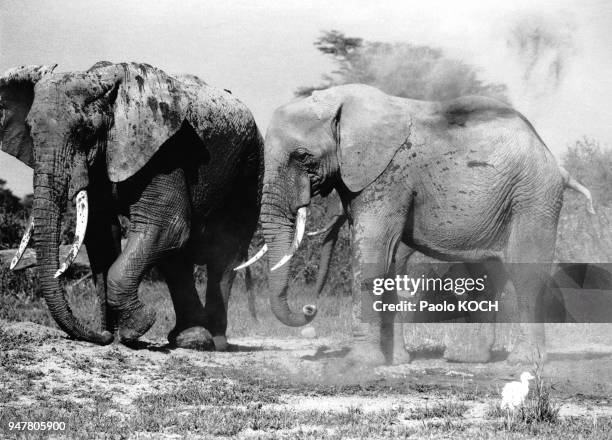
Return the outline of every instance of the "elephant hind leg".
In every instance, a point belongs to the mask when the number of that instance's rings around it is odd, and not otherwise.
[[[556,236],[556,223],[548,216],[537,216],[521,217],[513,222],[507,253],[506,268],[514,288],[516,300],[515,304],[516,320],[519,324],[518,341],[507,360],[512,363],[532,363],[536,361],[544,361],[546,356],[545,346],[544,315],[541,309],[541,301],[548,283],[553,259]]]
[[[226,255],[208,263],[206,299],[204,311],[205,316],[214,341],[216,351],[225,351],[228,347],[226,335],[229,298],[231,290],[236,273],[233,269],[240,261],[237,253],[230,255]]]
[[[185,250],[162,260],[158,266],[165,278],[174,307],[176,319],[175,325],[168,335],[168,341],[173,346],[184,348],[202,350],[210,350],[214,348],[212,337],[206,326],[204,307],[199,297],[195,284],[193,269],[195,265]]]

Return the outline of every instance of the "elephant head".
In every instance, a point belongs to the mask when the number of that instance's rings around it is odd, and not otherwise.
[[[139,171],[167,139],[180,129],[189,109],[189,102],[203,82],[194,77],[190,77],[179,83],[161,71],[144,64],[99,62],[84,72],[54,73],[55,66],[34,66],[11,69],[0,77],[0,148],[34,169],[34,194],[33,213],[29,229],[33,226],[40,279],[46,302],[54,319],[63,330],[74,338],[104,344],[112,341],[112,335],[106,331],[100,333],[87,328],[72,313],[57,278],[70,264],[83,240],[86,226],[88,205],[87,193],[93,169],[100,170],[113,182],[124,181]],[[68,202],[73,200],[77,202],[77,227],[74,246],[67,260],[59,269],[58,254],[62,215]],[[27,232],[19,249],[26,248],[28,236]]]
[[[272,268],[270,284],[272,290],[270,299],[273,312],[281,322],[291,326],[302,326],[312,320],[316,311],[315,306],[306,306],[301,314],[291,311],[287,301],[288,279],[288,267],[285,263],[290,259],[299,244],[303,230],[302,216],[314,195],[327,195],[333,189],[348,196],[359,192],[372,183],[387,167],[398,148],[407,142],[409,123],[402,124],[406,117],[394,99],[371,87],[360,85],[348,85],[314,93],[310,97],[292,102],[278,109],[273,115],[265,140],[265,172],[261,214],[261,221]]]

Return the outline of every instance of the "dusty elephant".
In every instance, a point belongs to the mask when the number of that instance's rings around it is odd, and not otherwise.
[[[322,228],[305,233],[311,237],[323,235],[320,258],[314,291],[318,299],[321,295],[328,276],[332,256],[342,228],[348,221],[348,217],[343,207],[341,201],[336,210]],[[564,180],[565,188],[574,190],[584,196],[586,200],[586,209],[590,214],[594,213],[591,191],[580,183],[567,172],[564,168],[560,167]],[[415,251],[410,248],[405,246],[400,241],[395,256],[395,266],[400,273],[404,273],[409,259]]]
[[[508,265],[508,276],[504,288],[519,304],[516,319],[524,323],[538,322],[537,298],[544,285],[542,268],[549,268],[554,256],[557,223],[567,176],[527,120],[519,113],[501,102],[484,97],[466,97],[444,102],[426,102],[393,97],[366,85],[346,85],[313,93],[310,97],[294,101],[278,109],[274,114],[265,138],[265,171],[261,220],[272,266],[270,281],[272,310],[279,320],[290,326],[304,325],[314,318],[316,306],[305,306],[302,313],[295,313],[288,307],[288,261],[296,250],[302,237],[306,209],[313,197],[337,190],[352,226],[353,302],[353,347],[350,360],[379,364],[393,359],[393,312],[376,312],[366,305],[362,310],[362,283],[391,274],[393,257],[399,244],[444,261],[485,261]],[[520,340],[510,355],[511,361],[530,361],[545,350],[544,326],[540,324],[522,324]],[[396,295],[390,294],[385,301],[396,302]],[[541,263],[537,264],[510,265],[506,263]],[[403,352],[395,358],[409,359]]]
[[[144,273],[156,264],[168,283],[176,315],[176,325],[167,338],[178,346],[225,349],[226,345],[227,305],[234,274],[231,268],[244,258],[259,215],[263,166],[263,141],[250,111],[228,92],[211,87],[195,76],[171,76],[147,64],[99,62],[84,72],[53,73],[55,66],[20,67],[8,71],[0,78],[1,132],[2,149],[34,169],[34,202],[31,223],[13,263],[17,262],[33,231],[37,255],[39,275],[48,307],[57,324],[73,338],[101,344],[111,343],[115,329],[124,342],[133,342],[153,325],[156,313],[139,301],[137,290]],[[83,241],[87,247],[91,268],[103,315],[103,331],[88,329],[73,315],[57,279],[70,264]],[[73,248],[64,263],[58,267],[58,246],[62,214],[70,200],[76,200],[78,218]],[[198,297],[193,278],[193,264],[207,264],[208,279],[205,307]],[[126,245],[121,251],[118,214],[129,215],[130,225]]]
[[[445,335],[443,343],[443,357],[447,360],[455,362],[485,362],[490,360],[491,351],[496,341],[496,325],[473,323],[444,331],[441,327],[439,332]],[[444,279],[478,278],[483,275],[489,276],[480,263],[449,263],[430,258],[416,252],[400,242],[392,263],[396,274],[418,277],[424,273],[428,278],[438,277]],[[347,221],[345,215],[334,214],[331,220],[323,228],[307,234],[311,236],[325,233],[315,287],[317,298],[321,295],[329,268],[334,246],[338,239],[338,232]],[[570,313],[566,310],[565,302],[558,289],[550,286],[542,291],[541,304],[544,322],[574,322]],[[442,311],[438,312],[404,313],[400,319],[402,322],[439,323],[451,320],[463,319],[467,322],[479,321],[486,318],[480,314],[455,310],[454,312]],[[399,298],[416,302],[426,300],[432,304],[450,303],[456,305],[459,297],[447,294],[435,287],[429,291],[420,290],[407,296],[398,293]],[[409,331],[405,326],[411,324],[396,324],[394,335],[396,345],[400,347],[405,345],[408,352],[417,351],[423,348],[422,341],[413,338],[420,332]],[[487,289],[478,295],[470,295],[470,300],[498,300],[501,293],[495,291],[496,286],[487,284]],[[403,350],[395,350],[395,362],[402,362]],[[496,324],[506,331],[511,330],[504,323]],[[412,334],[412,339],[405,339],[405,334]]]

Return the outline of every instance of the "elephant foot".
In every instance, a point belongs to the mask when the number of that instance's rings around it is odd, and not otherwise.
[[[387,364],[387,360],[380,347],[381,345],[371,344],[355,343],[344,360],[347,362],[347,367],[374,367]]]
[[[512,365],[524,365],[545,364],[547,357],[545,349],[541,348],[536,345],[525,342],[521,342],[511,351],[506,361]]]
[[[155,322],[156,318],[156,314],[155,311],[143,305],[142,305],[134,311],[128,312],[119,312],[119,320],[118,331],[120,339],[123,343],[128,344],[135,342],[150,329]]]
[[[395,348],[393,353],[393,357],[392,364],[395,365],[409,364],[412,360],[412,356],[410,352],[409,352],[403,347],[399,348]]]
[[[228,345],[227,339],[225,335],[220,335],[222,336],[214,336],[213,339],[215,350],[218,351],[224,352],[228,350]]]
[[[467,323],[461,324],[461,332],[454,331],[448,332],[444,340],[445,349],[442,357],[449,362],[474,363],[485,363],[491,361],[491,352],[495,339],[495,328],[493,323]]]
[[[180,330],[174,329],[168,334],[168,340],[171,346],[181,348],[203,351],[210,351],[215,349],[215,345],[213,341],[213,337],[207,329],[201,326],[195,326]]]

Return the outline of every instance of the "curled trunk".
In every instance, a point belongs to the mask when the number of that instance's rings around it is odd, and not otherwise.
[[[54,276],[58,269],[59,245],[62,210],[58,204],[54,202],[53,191],[49,186],[35,182],[35,190],[33,218],[36,225],[35,232],[35,244],[37,256],[39,276],[45,300],[53,318],[60,328],[73,338],[99,344],[107,344],[113,341],[112,335],[107,331],[100,333],[88,328],[74,316],[66,300],[63,289],[58,280]]]
[[[302,313],[296,313],[291,310],[288,303],[288,281],[290,264],[284,264],[269,274],[270,296],[270,303],[273,313],[283,324],[294,327],[306,325],[316,316],[316,307],[312,305],[303,306]],[[270,263],[274,264],[281,260],[284,256],[290,253],[291,245],[293,239],[295,218],[293,221],[287,220],[287,216],[278,212],[278,206],[264,203],[262,210],[262,224],[264,236],[269,250],[268,255]]]

